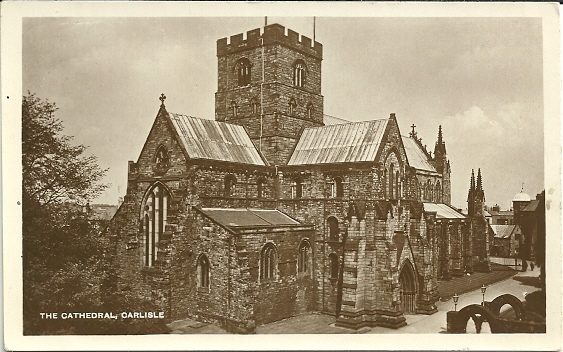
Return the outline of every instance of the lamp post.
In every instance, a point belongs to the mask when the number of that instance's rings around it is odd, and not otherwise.
[[[482,300],[482,304],[480,305],[484,306],[485,293],[487,288],[484,284],[481,286],[482,298],[483,296]]]
[[[453,297],[454,307],[454,311],[457,311],[457,305],[459,298],[460,297],[456,294],[455,293]]]

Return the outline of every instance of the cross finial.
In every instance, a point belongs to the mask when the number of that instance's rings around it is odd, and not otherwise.
[[[415,129],[416,125],[414,123],[410,126],[412,129],[412,131],[410,133],[411,137],[412,137],[416,136],[416,132]]]
[[[166,106],[164,104],[165,99],[166,101],[166,97],[163,92],[162,94],[161,92],[161,97],[160,95],[159,99],[161,102],[161,107],[162,107]]]

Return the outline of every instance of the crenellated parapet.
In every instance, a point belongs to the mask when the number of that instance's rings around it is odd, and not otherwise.
[[[309,38],[290,29],[287,30],[287,36],[285,33],[285,27],[278,24],[272,24],[264,27],[263,35],[261,35],[261,29],[257,28],[246,32],[246,39],[244,39],[244,34],[240,33],[235,35],[217,40],[217,56],[219,57],[240,51],[258,47],[263,44],[265,45],[272,44],[281,44],[312,56],[318,59],[322,59],[322,44],[318,42],[314,42]]]

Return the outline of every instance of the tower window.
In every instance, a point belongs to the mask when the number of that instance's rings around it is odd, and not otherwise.
[[[259,178],[257,182],[257,198],[264,198],[265,196],[264,187],[266,182],[264,178]]]
[[[293,115],[295,112],[297,104],[294,98],[291,98],[290,102],[289,103],[289,115]]]
[[[309,269],[310,264],[309,263],[310,254],[311,248],[310,244],[307,240],[303,240],[300,245],[299,247],[298,266],[298,273],[306,273]]]
[[[236,118],[238,114],[238,108],[236,102],[232,101],[231,104],[231,110],[233,118]]]
[[[303,194],[303,183],[302,179],[298,177],[298,178],[295,179],[292,185],[292,198],[296,199],[298,198],[302,198]]]
[[[238,86],[245,86],[250,84],[251,80],[251,65],[249,60],[245,58],[243,58],[238,61],[237,65],[238,81]]]
[[[313,104],[311,103],[310,102],[307,106],[307,117],[308,119],[312,119],[314,110],[313,108]]]
[[[338,220],[334,217],[332,216],[327,219],[327,223],[329,228],[329,239],[332,241],[338,241],[339,233],[339,225]]]
[[[301,60],[298,60],[294,63],[293,68],[293,85],[297,87],[303,87],[305,83],[306,73],[305,67],[305,63]]]
[[[331,253],[329,256],[330,262],[330,279],[336,279],[338,278],[339,268],[339,261],[338,257],[335,253]]]
[[[261,254],[260,269],[260,279],[271,279],[275,277],[276,259],[276,249],[273,244],[269,243],[263,247]]]
[[[224,196],[227,197],[231,197],[233,196],[236,183],[236,178],[231,174],[230,174],[225,177],[224,186]]]
[[[342,198],[343,196],[343,182],[341,177],[335,177],[332,186],[332,197],[338,198]]]
[[[253,98],[250,103],[251,109],[251,113],[253,114],[257,114],[258,112],[258,105],[254,98]]]
[[[198,283],[200,287],[207,288],[209,287],[209,261],[206,255],[203,254],[199,256],[198,262]]]

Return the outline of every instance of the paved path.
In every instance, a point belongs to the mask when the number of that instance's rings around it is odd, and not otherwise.
[[[256,334],[355,334],[359,333],[382,334],[423,333],[446,333],[446,312],[454,309],[454,302],[450,299],[444,302],[437,302],[438,313],[430,315],[406,315],[407,326],[395,330],[381,327],[359,329],[358,331],[333,326],[335,320],[333,316],[314,313],[302,315],[267,324],[257,327]],[[502,281],[488,285],[485,296],[485,300],[491,300],[504,293],[511,293],[523,301],[526,294],[540,289],[533,286],[539,274],[539,267],[532,271],[520,272]],[[169,324],[173,334],[214,334],[226,332],[214,324],[200,323],[187,319]],[[470,304],[480,303],[482,299],[481,290],[478,288],[464,294],[459,294],[458,309]],[[482,282],[471,282],[475,286],[480,287]],[[482,334],[487,331],[487,327],[483,326]],[[468,327],[468,334],[472,329]]]

